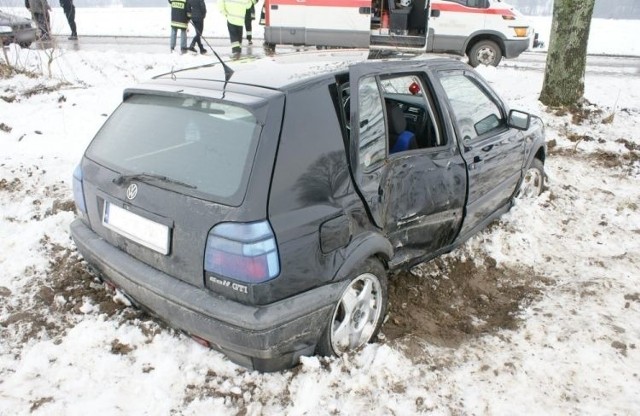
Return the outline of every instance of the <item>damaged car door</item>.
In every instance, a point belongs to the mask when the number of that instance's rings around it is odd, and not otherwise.
[[[466,167],[450,131],[442,124],[442,117],[438,112],[428,75],[421,67],[408,64],[402,71],[394,70],[384,63],[373,65],[354,65],[350,71],[351,162],[358,187],[373,221],[391,241],[395,251],[392,265],[410,265],[439,254],[439,250],[451,244],[455,238],[462,222],[466,193]],[[398,141],[407,142],[399,147]]]

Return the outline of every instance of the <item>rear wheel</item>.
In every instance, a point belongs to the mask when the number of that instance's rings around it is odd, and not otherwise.
[[[318,345],[318,353],[323,356],[340,355],[359,348],[365,345],[372,340],[379,330],[386,312],[387,302],[387,278],[385,269],[378,259],[369,258],[358,267],[353,273],[349,284],[342,294],[336,305],[326,328]]]
[[[469,63],[472,67],[476,67],[481,64],[488,65],[497,66],[502,58],[502,52],[499,46],[496,42],[489,40],[480,40],[472,46],[468,53],[469,59]]]

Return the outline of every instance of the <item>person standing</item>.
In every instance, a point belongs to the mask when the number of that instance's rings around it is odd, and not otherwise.
[[[190,45],[189,50],[196,53],[195,45],[197,44],[202,55],[208,52],[204,47],[202,43],[201,38],[203,31],[204,25],[204,21],[207,12],[206,5],[204,0],[187,0],[191,10],[191,20],[195,29],[196,33],[192,40]]]
[[[257,0],[251,0],[250,3],[251,3],[250,7],[246,10],[244,24],[245,24],[246,36],[249,45],[252,45],[252,20],[255,20],[255,5],[257,2]]]
[[[25,6],[31,13],[40,33],[39,40],[44,40],[42,41],[50,40],[50,19],[49,12],[51,9],[49,5],[47,0],[25,0]]]
[[[232,50],[232,56],[235,60],[240,57],[241,49],[241,43],[243,35],[243,29],[244,21],[247,9],[252,6],[251,0],[218,0],[218,6],[220,11],[227,21],[227,25],[229,33]]]
[[[177,31],[180,30],[180,41],[181,53],[184,53],[188,50],[186,32],[191,14],[189,3],[185,0],[167,0],[171,6],[171,27],[170,48],[172,53],[176,45]]]
[[[67,38],[70,40],[78,40],[77,34],[77,30],[75,20],[75,8],[73,0],[60,0],[60,5],[63,9],[65,15],[67,19],[69,26],[71,30],[71,35]]]

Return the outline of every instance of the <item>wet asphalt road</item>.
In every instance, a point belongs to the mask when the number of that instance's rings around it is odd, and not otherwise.
[[[131,37],[109,36],[83,36],[77,41],[70,41],[63,37],[57,37],[56,40],[62,48],[72,50],[104,51],[111,50],[126,52],[161,53],[170,53],[169,46],[169,39],[162,37]],[[591,75],[612,75],[640,77],[640,57],[624,56],[589,55],[587,59],[587,73]],[[546,59],[546,53],[533,51],[524,53],[515,59],[503,60],[500,65],[511,68],[543,71]],[[226,60],[231,53],[228,38],[206,38],[210,46],[214,48],[221,57]],[[266,55],[262,46],[262,39],[255,39],[252,46],[244,44],[242,54],[259,57]],[[277,53],[288,53],[301,50],[315,50],[315,47],[305,47],[277,46]]]

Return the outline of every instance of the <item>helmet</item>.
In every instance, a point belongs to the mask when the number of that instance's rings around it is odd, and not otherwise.
[[[400,0],[400,5],[403,7],[410,7],[412,5],[413,1],[414,0]]]

